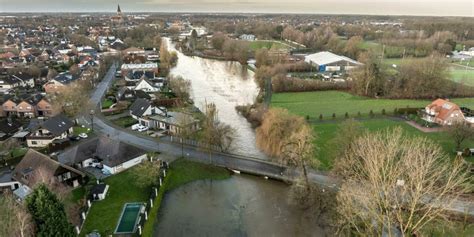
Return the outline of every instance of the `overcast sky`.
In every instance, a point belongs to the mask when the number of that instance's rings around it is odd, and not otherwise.
[[[243,12],[260,13],[306,13],[357,14],[398,15],[442,15],[469,16],[474,17],[474,0],[137,0],[133,1],[121,0],[0,0],[0,12],[112,12],[116,10],[116,5],[120,4],[123,12],[232,12],[239,13]]]

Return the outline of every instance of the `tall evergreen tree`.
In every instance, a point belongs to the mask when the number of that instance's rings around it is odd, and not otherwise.
[[[65,211],[64,205],[60,201],[55,194],[50,191],[44,184],[40,184],[26,200],[28,210],[32,216],[37,228],[36,233],[38,237],[71,237],[75,236],[72,225],[68,221]]]

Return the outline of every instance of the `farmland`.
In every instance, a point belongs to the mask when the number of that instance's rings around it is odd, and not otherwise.
[[[329,91],[325,92],[289,93],[274,94],[271,106],[276,107],[286,108],[292,113],[302,116],[310,116],[312,125],[316,135],[315,144],[317,150],[316,157],[320,162],[320,169],[331,169],[333,162],[332,148],[334,145],[332,141],[336,134],[341,120],[331,120],[332,113],[336,113],[337,118],[343,118],[346,111],[353,118],[359,111],[363,115],[367,115],[372,110],[378,113],[383,109],[387,110],[387,114],[392,113],[395,108],[405,108],[408,106],[412,108],[423,107],[430,103],[430,101],[424,100],[402,100],[374,99],[355,96],[344,92]],[[454,151],[454,144],[445,132],[431,133],[424,133],[409,125],[402,120],[388,117],[379,117],[372,119],[363,116],[360,120],[363,127],[370,131],[375,131],[400,126],[404,131],[410,135],[424,136],[440,144],[445,152],[452,154]],[[453,99],[452,101],[459,104],[461,106],[474,107],[474,98],[465,98],[463,99]],[[321,121],[316,120],[321,113],[325,119]],[[474,146],[474,142],[464,144]]]

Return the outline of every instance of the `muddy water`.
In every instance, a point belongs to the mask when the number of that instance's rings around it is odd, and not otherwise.
[[[233,153],[259,158],[266,159],[266,156],[256,148],[255,141],[255,133],[250,124],[234,110],[236,105],[252,104],[257,96],[259,90],[254,80],[254,73],[237,62],[231,62],[214,60],[197,57],[190,57],[179,52],[169,40],[165,39],[168,43],[169,50],[178,52],[178,61],[177,66],[172,69],[170,75],[180,76],[191,81],[191,96],[197,107],[204,111],[205,103],[214,103],[218,110],[218,116],[219,120],[230,125],[237,130],[237,137]]]
[[[179,188],[166,194],[161,207],[158,218],[158,223],[155,227],[154,236],[276,236],[325,236],[317,226],[304,217],[302,211],[289,205],[287,199],[289,189],[287,185],[282,183],[248,175],[234,175],[231,179],[220,181],[213,181],[207,180],[197,181]]]

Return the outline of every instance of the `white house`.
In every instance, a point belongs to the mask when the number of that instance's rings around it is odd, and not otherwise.
[[[156,114],[160,114],[163,113],[160,109],[152,105],[151,102],[145,99],[138,98],[130,107],[130,114],[133,118],[137,120],[142,117],[148,116]]]
[[[102,171],[107,174],[114,174],[120,172],[136,165],[147,159],[146,151],[138,147],[122,142],[117,139],[111,138],[105,136],[101,136],[89,140],[67,150],[58,157],[59,162],[63,164],[73,166],[79,168],[89,167],[92,159],[99,161],[103,166]]]
[[[39,124],[37,128],[33,129],[31,133],[28,135],[26,139],[28,147],[37,148],[41,147],[45,147],[52,143],[53,141],[57,140],[66,139],[69,135],[73,133],[73,125],[75,124],[64,115],[60,114],[47,120]]]
[[[136,85],[134,88],[134,90],[140,90],[144,91],[148,93],[152,93],[160,91],[160,88],[156,86],[151,82],[145,78],[142,78]]]
[[[240,36],[239,39],[248,41],[252,41],[256,40],[256,36],[252,34],[244,34]]]

